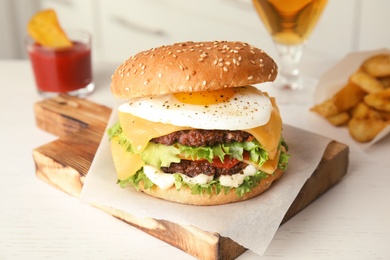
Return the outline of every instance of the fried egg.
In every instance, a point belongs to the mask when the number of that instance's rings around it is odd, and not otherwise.
[[[220,90],[197,92],[187,92],[148,97],[134,98],[121,105],[118,109],[122,112],[131,114],[153,122],[158,122],[178,126],[202,129],[231,130],[241,130],[253,128],[266,124],[269,121],[272,109],[272,104],[270,99],[267,94],[262,92],[253,86],[243,86],[245,87],[228,88]]]

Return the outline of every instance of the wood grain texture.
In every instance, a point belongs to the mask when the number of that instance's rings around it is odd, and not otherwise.
[[[38,127],[53,134],[57,135],[59,139],[34,149],[32,153],[36,167],[36,174],[38,178],[73,196],[78,197],[81,193],[84,181],[104,132],[110,114],[112,109],[81,99],[63,95],[58,97],[40,102],[35,105],[36,122]],[[243,253],[246,249],[231,239],[218,234],[204,231],[192,226],[182,226],[165,220],[145,219],[140,219],[116,209],[99,205],[92,205],[123,221],[200,259],[234,259]],[[282,223],[286,222],[338,182],[347,173],[349,148],[345,145],[332,140],[326,149],[322,159],[316,170],[304,185],[283,219]]]

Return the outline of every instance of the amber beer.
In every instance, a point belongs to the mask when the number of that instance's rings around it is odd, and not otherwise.
[[[316,24],[321,14],[327,3],[327,0],[253,0],[254,5],[256,10],[275,42],[286,45],[294,45],[303,43],[309,36]]]

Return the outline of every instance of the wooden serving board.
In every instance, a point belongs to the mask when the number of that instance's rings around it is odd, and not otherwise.
[[[36,123],[38,127],[59,137],[59,139],[39,147],[33,150],[33,157],[36,167],[36,174],[40,179],[73,196],[79,197],[87,174],[103,134],[111,112],[110,108],[85,100],[63,95],[54,98],[45,100],[35,104]],[[140,219],[119,210],[98,205],[93,205],[155,237],[168,243],[200,259],[233,259],[243,253],[246,249],[228,237],[221,236],[217,233],[207,232],[192,226],[183,226],[168,221],[151,219]],[[317,168],[306,182],[295,200],[284,217],[282,224],[286,222],[338,182],[347,173],[349,148],[345,145],[332,140],[326,149],[322,159]]]

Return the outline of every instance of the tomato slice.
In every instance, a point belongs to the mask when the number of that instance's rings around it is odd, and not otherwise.
[[[233,158],[228,155],[225,155],[222,163],[219,157],[215,157],[212,162],[212,166],[220,168],[224,168],[229,169],[231,168],[240,162],[238,159]],[[245,151],[243,155],[244,159],[249,159],[249,153]]]
[[[230,158],[230,156],[229,155],[225,155],[224,160],[222,163],[219,157],[215,157],[212,162],[212,166],[220,168],[224,168],[229,169],[236,165],[238,162],[239,164],[239,160],[238,160],[234,158]]]

